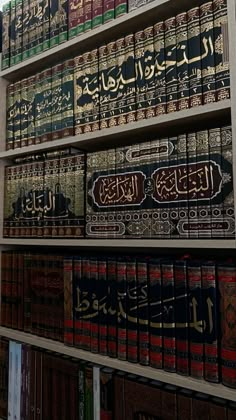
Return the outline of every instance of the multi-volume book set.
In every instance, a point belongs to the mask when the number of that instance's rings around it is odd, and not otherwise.
[[[30,77],[9,85],[7,92],[7,149],[16,148],[62,138],[66,136],[77,135],[129,123],[143,119],[223,100],[230,98],[227,8],[226,0],[213,0],[163,21],[104,45],[46,69]]]
[[[236,292],[236,261],[198,259],[187,256],[176,258],[169,256],[159,258],[155,257],[121,255],[71,256],[2,251],[1,325],[63,342],[67,345],[114,358],[144,365],[215,383],[220,382],[229,387],[236,388],[235,347],[234,303]]]
[[[1,33],[3,40],[2,70],[10,67],[66,41],[108,22],[149,2],[145,0],[49,0],[44,0],[40,1],[32,0],[12,0],[7,2],[3,6],[3,23]]]
[[[0,415],[3,420],[50,420],[54,419],[63,420],[67,418],[71,420],[144,420],[175,420],[179,419],[190,420],[235,420],[236,412],[236,405],[221,398],[211,397],[205,394],[170,385],[166,385],[158,381],[153,381],[134,375],[77,360],[50,352],[37,349],[28,345],[1,339],[0,344]]]
[[[5,168],[4,237],[61,237],[120,238],[234,238],[235,232],[232,163],[232,136],[231,125],[163,138],[129,146],[124,146],[86,154],[73,148],[69,148],[16,159],[16,164]]]

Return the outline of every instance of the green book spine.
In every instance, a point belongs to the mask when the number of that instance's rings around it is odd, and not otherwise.
[[[6,131],[6,148],[7,150],[15,148],[14,147],[14,84],[9,84],[7,88],[7,117],[6,126],[7,124]]]
[[[115,0],[104,0],[104,16],[103,23],[105,23],[111,21],[115,18]]]
[[[73,38],[77,36],[77,30],[78,12],[79,14],[78,10],[83,4],[83,0],[69,0],[68,8],[68,35],[69,39]]]
[[[195,7],[195,8],[188,10],[187,14],[188,22],[187,29],[188,27],[188,59],[189,81],[189,89],[190,103],[190,107],[196,107],[202,105],[202,83],[201,60],[201,49],[200,28],[199,11],[199,7]]]
[[[202,58],[201,62],[202,72],[202,82],[203,102],[204,104],[211,103],[216,101],[215,71],[215,62],[214,29],[213,4],[211,0],[210,2],[205,3],[200,6],[200,15],[201,37],[201,44]]]
[[[68,0],[60,0],[59,9],[60,15],[60,19],[59,38],[59,43],[62,43],[68,40]]]
[[[77,15],[76,32],[76,36],[84,32],[84,24],[85,20],[84,9],[84,0],[80,0],[79,6],[77,10]]]
[[[35,143],[35,134],[36,136],[35,129],[35,119],[36,89],[36,76],[31,76],[28,80],[27,100],[28,104],[28,132],[27,139],[28,145],[31,145]]]
[[[43,79],[42,81],[43,76],[43,72],[41,72],[36,75],[35,80],[35,107],[34,105],[35,113],[35,144],[37,144],[41,142],[42,122],[41,122],[43,115],[42,105],[43,101]]]
[[[61,108],[62,98],[62,76],[63,64],[59,64],[53,67],[52,68],[52,106],[51,110],[52,120],[52,139],[55,140],[61,138],[62,134],[62,112]]]
[[[140,120],[145,118],[145,78],[143,77],[145,68],[144,61],[144,32],[140,31],[135,33],[135,58],[136,80],[136,106],[137,110],[136,119]]]
[[[10,34],[11,14],[11,3],[9,2],[3,5],[2,28],[2,71],[10,66]]]
[[[44,170],[44,216],[43,233],[45,237],[57,237],[57,209],[59,202],[57,193],[58,187],[60,181],[59,176],[60,160],[56,157],[53,159],[45,159]],[[52,205],[52,200],[54,200],[54,205]]]
[[[21,82],[18,82],[14,84],[14,149],[20,147],[21,141]]]
[[[103,129],[108,127],[106,116],[108,107],[107,100],[107,88],[106,90],[107,82],[106,84],[108,64],[107,58],[108,54],[106,45],[102,45],[99,49],[99,85],[100,107],[100,129]]]
[[[103,24],[103,0],[93,0],[92,3],[92,27],[93,29]]]
[[[126,65],[125,70],[126,80],[130,80],[127,86],[126,97],[126,119],[127,123],[134,122],[136,119],[136,91],[135,72],[135,68],[134,45],[134,34],[130,34],[125,37],[125,59]]]
[[[115,118],[116,116],[117,125],[122,125],[126,123],[126,113],[125,115],[126,107],[126,98],[127,86],[126,84],[121,82],[121,78],[118,77],[118,75],[122,76],[124,81],[125,80],[126,74],[126,68],[125,45],[125,39],[122,37],[116,41],[116,60],[117,74],[116,78],[117,88],[116,97],[117,95],[116,113]],[[109,56],[108,58],[108,63],[109,61]]]
[[[227,0],[213,0],[214,26],[214,36],[215,58],[216,82],[216,92],[218,101],[230,98],[230,90],[229,57],[229,50],[228,27],[227,4]]]
[[[123,15],[127,13],[127,0],[115,0],[115,17],[118,18],[118,17]]]
[[[177,51],[176,55],[177,61],[177,70],[178,90],[177,94],[178,104],[178,110],[187,109],[189,108],[189,97],[188,62],[185,58],[188,53],[188,43],[187,20],[187,13],[186,12],[176,15],[176,39]]]
[[[15,64],[17,64],[22,61],[22,50],[23,42],[22,44],[23,36],[23,4],[22,0],[16,0],[16,30],[15,49]]]
[[[12,0],[11,3],[11,11],[10,30],[10,66],[13,66],[15,63],[16,44],[16,0]]]
[[[155,116],[155,80],[154,57],[154,26],[149,27],[144,29],[144,60],[145,70],[144,74],[145,82],[145,114],[146,118],[150,118]]]
[[[27,146],[28,130],[28,79],[23,79],[21,82],[21,131],[21,147]]]
[[[36,54],[40,54],[43,50],[43,40],[44,36],[43,29],[44,31],[43,24],[44,6],[44,0],[41,0],[38,5],[37,12],[37,19],[36,32],[35,51]]]
[[[59,11],[59,0],[51,0],[50,3],[50,48],[51,48],[59,44],[59,30],[60,26]]]
[[[91,30],[92,28],[92,0],[84,0],[84,30],[85,32]]]
[[[165,40],[164,23],[165,22],[161,21],[154,25],[154,50],[155,72],[155,85],[156,87],[155,92],[156,110],[156,115],[161,115],[166,113],[166,88],[165,65]]]
[[[34,0],[30,1],[30,11],[29,32],[29,57],[33,57],[36,53],[37,44],[38,40],[38,29],[41,23],[40,21],[40,17],[38,9],[39,3],[37,0]]]
[[[41,107],[42,111],[41,128],[41,142],[46,142],[51,140],[52,136],[52,83],[51,85],[52,79],[52,75],[51,68],[50,68],[43,71],[42,78],[42,102]]]
[[[62,119],[62,137],[74,136],[74,69],[75,63],[74,59],[69,59],[63,63],[62,76],[62,101],[61,105]]]
[[[166,59],[166,84],[167,90],[166,88],[167,100],[167,113],[169,113],[177,111],[177,91],[178,87],[177,80],[177,68],[176,61],[177,57],[176,50],[176,21],[175,16],[171,18],[166,20],[165,23],[165,37]]]
[[[50,47],[50,17],[49,4],[49,0],[44,0],[43,19],[43,51],[48,50]]]
[[[30,12],[30,0],[23,0],[23,16],[22,41],[22,61],[26,60],[28,58],[29,52],[28,47],[29,49],[29,32]]]

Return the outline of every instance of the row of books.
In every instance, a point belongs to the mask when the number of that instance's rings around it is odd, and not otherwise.
[[[151,380],[134,375],[73,359],[50,352],[45,351],[23,344],[11,341],[9,343],[1,339],[0,349],[4,343],[4,351],[1,355],[3,368],[0,372],[1,386],[7,399],[0,395],[0,403],[3,408],[2,413],[2,419],[13,420],[34,420],[41,419],[46,420],[53,419],[64,420],[68,418],[72,420],[155,420],[160,418],[164,420],[197,420],[201,419],[214,420],[235,420],[236,412],[236,405],[222,398],[211,397],[205,394]]]
[[[150,141],[130,146],[126,146],[85,154],[73,149],[63,149],[59,151],[44,153],[44,161],[41,154],[18,159],[15,165],[5,168],[4,237],[77,237],[102,238],[234,238],[235,231],[232,163],[232,133],[231,126],[224,126]]]
[[[7,149],[15,148],[60,138],[70,135],[76,135],[128,123],[147,118],[229,98],[230,94],[227,19],[227,9],[226,0],[214,0],[137,32],[128,35],[71,59],[47,69],[29,78],[9,85],[7,92]]]
[[[27,59],[79,35],[112,20],[149,2],[149,0],[98,0],[50,0],[37,1],[21,0],[12,0],[7,2],[3,6],[3,26],[1,32],[3,40],[3,46],[2,69],[7,68]]]
[[[71,345],[91,352],[153,367],[212,382],[222,382],[225,386],[236,387],[236,371],[234,362],[235,348],[235,327],[231,322],[235,309],[232,304],[235,292],[235,278],[236,266],[235,262],[219,261],[192,258],[188,256],[176,259],[170,256],[159,258],[141,256],[70,256],[21,253],[4,250],[2,254],[2,286],[1,325],[23,330],[27,332],[62,341],[67,345]]]

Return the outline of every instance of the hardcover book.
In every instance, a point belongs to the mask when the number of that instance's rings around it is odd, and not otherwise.
[[[61,105],[62,123],[61,121],[62,129],[62,137],[68,137],[74,135],[74,92],[73,88],[74,84],[73,85],[74,77],[74,59],[69,59],[63,63],[62,68],[62,93],[61,97],[62,101]]]
[[[85,32],[91,30],[92,28],[92,0],[84,0],[84,30]],[[104,18],[105,20],[105,17]]]
[[[154,48],[154,26],[149,27],[144,29],[144,65],[145,73],[144,71],[145,79],[145,92],[146,90],[145,99],[145,117],[148,118],[155,116],[155,81]]]
[[[63,42],[67,41],[68,37],[68,0],[59,0],[59,26],[60,24],[59,31],[59,43],[63,43]]]
[[[50,47],[50,0],[44,0],[43,13],[43,51],[48,50]]]
[[[1,64],[2,71],[10,66],[10,35],[11,15],[11,2],[8,2],[3,5],[2,26],[2,66]]]
[[[166,109],[167,113],[169,113],[177,111],[178,101],[178,93],[177,70],[177,64],[176,41],[176,21],[175,16],[171,18],[166,20],[164,24],[165,28],[165,45],[166,53],[165,69],[166,85],[167,105]]]
[[[177,49],[176,54],[178,89],[177,96],[178,100],[178,104],[177,109],[180,110],[189,108],[189,78],[188,67],[189,65],[188,60],[185,59],[186,55],[188,58],[188,42],[187,19],[187,12],[177,14],[176,19],[176,43]]]
[[[165,70],[166,66],[165,61],[165,52],[166,54],[165,45],[165,29],[164,22],[160,21],[154,25],[154,60],[156,64],[155,69],[155,95],[156,111],[156,115],[160,115],[166,113],[166,81]]]
[[[128,361],[137,363],[139,361],[138,348],[138,313],[138,293],[139,287],[137,281],[137,272],[136,259],[131,257],[129,258],[127,257],[126,265],[127,273],[127,359]],[[141,307],[140,310],[141,313]]]
[[[11,0],[10,6],[11,10],[10,15],[10,66],[12,66],[15,64],[16,46],[16,0]]]
[[[50,48],[51,48],[59,44],[59,40],[60,22],[60,0],[51,0],[50,3]]]
[[[6,149],[9,150],[14,148],[14,84],[10,84],[7,86],[6,99],[7,103],[6,104]]]
[[[30,4],[29,0],[23,0],[23,4],[22,31],[22,61],[23,61],[28,58],[29,50],[29,32],[30,12]]]
[[[188,61],[189,83],[190,107],[200,106],[202,103],[202,79],[201,56],[201,43],[200,26],[199,11],[199,7],[195,7],[195,8],[188,10],[187,15],[188,22],[187,26],[188,32]]]
[[[149,307],[148,303],[149,299],[148,286],[148,269],[147,265],[148,263],[147,259],[137,259],[137,284],[139,293],[137,298],[138,302],[137,301],[138,311],[138,337],[139,359],[139,363],[143,365],[149,365],[150,358],[149,353]]]
[[[151,258],[148,265],[149,273],[149,320],[150,342],[150,365],[155,368],[161,369],[163,365],[163,358],[162,321],[163,317],[162,310],[162,282],[161,265],[161,261],[158,259]]]
[[[62,115],[63,117],[62,110],[62,87],[63,89],[62,80],[63,73],[62,72],[63,68],[63,64],[59,64],[53,67],[52,66],[52,70],[51,89],[52,89],[51,96],[51,110],[52,136],[52,140],[54,140],[58,139],[62,137]]]

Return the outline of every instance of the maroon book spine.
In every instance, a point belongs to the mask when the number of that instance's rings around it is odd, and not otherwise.
[[[126,269],[126,260],[121,257],[117,259],[117,343],[117,349],[118,359],[123,360],[127,360],[127,329],[126,308],[127,303],[126,290],[126,283],[127,279],[126,274],[127,276]]]
[[[100,407],[100,420],[113,420],[113,390],[114,392],[113,386],[113,382],[114,370],[109,368],[104,368],[100,370]]]
[[[11,311],[12,315],[11,320],[11,326],[13,329],[17,329],[18,319],[18,253],[13,251],[12,256],[12,269],[11,280],[12,284],[11,291],[11,305],[12,309]]]
[[[198,419],[205,420],[209,420],[209,408],[210,410],[209,396],[208,396],[205,394],[200,393],[196,393],[193,399],[192,400],[192,411],[193,415],[192,416],[192,420],[200,420]]]
[[[18,322],[17,326],[18,330],[23,330],[24,324],[24,253],[20,252],[19,254],[18,252],[18,315],[17,320],[18,318]]]
[[[30,402],[31,376],[31,353],[32,355],[31,346],[29,345],[27,345],[26,350],[26,395],[25,418],[26,420],[30,420],[31,411]]]
[[[139,363],[145,365],[149,365],[149,310],[148,297],[149,299],[148,292],[148,276],[147,263],[148,263],[146,259],[137,259],[137,281],[139,293],[138,296],[138,334],[139,356]]]
[[[5,316],[5,326],[11,328],[12,324],[12,306],[11,302],[12,296],[12,271],[13,253],[11,252],[6,252],[6,261],[5,268],[6,266],[5,273],[5,299],[6,303]]]
[[[45,419],[51,419],[52,417],[51,413],[52,405],[52,368],[51,357],[47,354],[49,353],[44,353],[43,356],[43,414],[42,418]]]
[[[180,389],[178,392],[177,397],[178,415],[180,419],[192,420],[192,405],[193,391],[186,389]]]
[[[36,353],[36,420],[42,420],[42,356],[43,358],[42,352],[37,350]]]
[[[58,365],[60,365],[60,360],[58,355],[53,355],[51,359],[52,359],[52,368],[53,366],[52,373],[52,402],[51,400],[52,408],[52,420],[55,420],[60,419],[60,406],[59,401],[61,402],[61,400],[65,397],[61,395],[61,399],[59,400],[60,391],[60,380],[59,382],[60,377],[59,376]]]
[[[210,420],[227,420],[227,401],[224,399],[215,397],[213,398],[212,399],[210,404],[210,414]]]
[[[110,257],[108,260],[107,270],[108,292],[109,305],[108,316],[108,355],[111,357],[117,357],[117,307],[116,309],[117,296],[116,292],[117,286],[117,272],[116,270],[117,266],[115,257]]]
[[[163,366],[166,371],[172,372],[176,372],[176,336],[175,313],[175,295],[174,272],[174,266],[172,260],[167,260],[162,262],[162,299],[163,321],[163,349],[164,355],[163,362]]]
[[[234,323],[235,315],[236,289],[236,265],[232,263],[227,263],[218,266],[218,278],[220,294],[221,298],[220,303],[221,333],[222,334],[221,343],[221,365],[222,383],[227,386],[236,388],[236,334],[235,321]]]
[[[90,351],[91,349],[91,321],[88,319],[83,319],[82,336],[82,349]],[[85,257],[82,261],[82,272],[83,282],[86,282],[86,286],[88,291],[90,284],[90,261],[89,257]]]
[[[64,268],[63,266],[64,272],[64,343],[70,346],[74,344],[74,328],[73,305],[73,256],[65,256],[64,259]]]
[[[93,257],[89,259],[90,269],[90,277],[89,282],[90,280],[91,287],[94,293],[93,305],[95,305],[95,307],[99,308],[99,289],[100,283],[99,274],[98,269],[99,271],[99,265],[100,261],[98,261],[96,257]],[[100,330],[99,319],[99,309],[96,311],[98,315],[93,316],[91,319],[91,352],[96,353],[98,353],[99,349],[100,339],[99,328]]]
[[[177,388],[174,386],[170,385],[166,385],[163,390],[162,393],[162,407],[161,409],[162,413],[162,417],[166,420],[172,420],[177,418]]]
[[[97,293],[100,311],[99,312],[99,353],[103,355],[107,355],[108,351],[107,346],[108,348],[108,337],[107,312],[105,308],[104,303],[107,298],[108,292],[107,283],[108,285],[107,278],[107,262],[106,258],[101,258],[100,256],[98,263],[98,289]]]
[[[30,420],[36,420],[36,350],[32,349],[31,352],[31,357],[30,376]]]
[[[74,284],[73,286],[74,290],[73,294],[74,306],[74,343],[76,347],[82,348],[82,344],[83,324],[82,319],[78,310],[79,309],[81,290],[82,286],[81,282],[82,276],[82,259],[79,257],[74,257]]]
[[[150,334],[150,365],[155,368],[162,368],[163,364],[163,360],[162,325],[162,281],[160,260],[154,258],[149,260],[149,286],[150,302],[149,306]]]
[[[7,285],[5,275],[6,277],[6,272],[7,266],[6,268],[7,260],[7,251],[2,251],[1,256],[1,326],[6,326],[6,316],[7,312],[6,311],[6,297]]]
[[[137,279],[136,262],[136,258],[128,258],[127,261],[127,319],[127,357],[128,361],[133,362],[138,362],[138,310]]]

